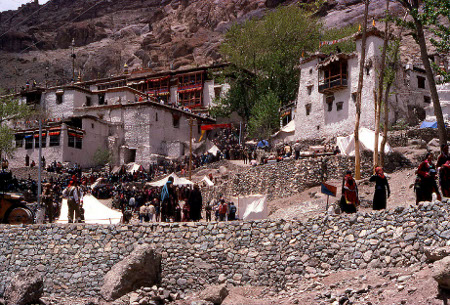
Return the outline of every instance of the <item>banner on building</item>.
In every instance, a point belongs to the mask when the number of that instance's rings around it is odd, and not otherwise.
[[[230,128],[233,126],[230,124],[212,124],[208,125],[202,125],[201,128],[202,132],[204,129],[205,131],[210,130],[212,130],[222,128]]]

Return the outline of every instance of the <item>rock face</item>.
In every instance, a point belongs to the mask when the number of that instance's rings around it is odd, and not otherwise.
[[[25,305],[34,302],[38,302],[40,297],[42,296],[44,286],[43,283],[43,277],[38,271],[31,268],[27,268],[20,272],[14,277],[9,285],[6,289],[4,294],[6,305]]]
[[[201,299],[214,303],[215,305],[219,305],[222,304],[223,300],[228,296],[228,289],[227,289],[225,284],[221,284],[223,285],[209,286],[202,291],[199,296]]]
[[[435,262],[441,260],[446,257],[450,255],[450,246],[446,246],[444,247],[437,247],[439,248],[431,247],[426,247],[424,248],[424,252],[429,262]]]
[[[433,277],[437,282],[439,287],[442,288],[446,289],[450,289],[450,256],[448,256],[444,258],[443,259],[436,262],[433,268]]]
[[[223,39],[224,33],[235,23],[241,23],[251,18],[258,18],[280,5],[286,5],[299,2],[292,0],[206,0],[198,1],[176,0],[118,0],[100,1],[94,4],[90,1],[59,0],[50,2],[40,6],[34,2],[26,5],[19,11],[8,11],[0,13],[0,33],[5,33],[0,41],[0,64],[9,68],[0,70],[0,87],[9,88],[22,84],[31,79],[36,79],[38,83],[53,85],[70,81],[71,73],[71,42],[75,40],[76,70],[82,70],[84,79],[99,78],[122,72],[122,68],[126,62],[130,69],[150,68],[156,72],[164,70],[194,67],[200,65],[210,65],[221,60],[218,48]],[[339,27],[359,22],[362,17],[363,4],[361,0],[329,0],[320,13],[328,27]],[[384,12],[384,1],[374,1],[371,5],[371,15],[378,19]],[[49,66],[49,75],[46,79],[42,70]],[[398,11],[398,4],[391,4],[391,11]],[[307,0],[301,2],[312,2]]]
[[[101,289],[101,295],[108,301],[114,300],[126,294],[143,286],[152,286],[161,282],[161,256],[155,252],[154,248],[148,245],[137,247],[128,257],[113,266],[111,270],[104,276],[104,283]]]

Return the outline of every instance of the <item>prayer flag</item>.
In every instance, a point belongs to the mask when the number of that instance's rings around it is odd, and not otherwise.
[[[336,197],[337,189],[337,187],[330,185],[326,183],[322,183],[321,186],[321,193],[331,196]]]

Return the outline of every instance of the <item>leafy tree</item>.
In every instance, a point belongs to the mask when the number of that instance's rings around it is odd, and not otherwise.
[[[436,35],[436,39],[434,38],[430,38],[431,43],[435,46],[438,52],[442,54],[450,54],[450,27],[447,25],[450,21],[450,0],[424,0],[424,11],[422,21],[426,24],[430,26],[429,29]],[[442,82],[450,82],[450,75],[449,71],[446,71],[440,67],[435,66],[435,68],[443,78]]]
[[[400,24],[412,30],[413,36],[417,44],[419,45],[421,58],[426,72],[428,82],[435,115],[438,127],[438,133],[440,144],[447,143],[447,134],[438,95],[432,67],[429,59],[428,52],[424,30],[424,26],[433,20],[433,16],[439,15],[439,13],[430,13],[429,9],[423,12],[419,10],[422,1],[418,0],[395,0],[399,3],[406,9],[412,18],[412,21],[399,21]],[[442,7],[438,4],[442,1],[438,1],[426,0],[431,4],[437,4],[438,6],[436,10],[443,12],[443,8],[448,7],[448,1],[443,1],[443,5]]]
[[[110,162],[111,158],[111,155],[108,149],[106,149],[98,148],[94,154],[93,159],[94,163],[97,165],[102,165],[102,166]]]
[[[277,96],[273,92],[269,92],[262,97],[252,110],[252,115],[249,121],[249,136],[256,138],[266,138],[279,128],[279,112],[280,102]]]
[[[13,142],[14,134],[12,130],[8,124],[15,120],[22,119],[29,116],[31,112],[30,108],[25,104],[20,104],[16,98],[12,96],[2,96],[4,92],[0,90],[0,156],[4,154],[9,155],[13,152],[14,148]]]

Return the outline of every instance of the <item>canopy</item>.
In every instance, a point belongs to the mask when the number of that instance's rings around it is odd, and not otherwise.
[[[106,178],[101,177],[99,178],[91,185],[91,189],[96,189],[94,188],[101,187],[107,185],[108,182]]]
[[[437,121],[427,122],[428,121],[423,121],[420,127],[421,128],[437,128]]]
[[[207,176],[203,176],[205,177],[199,182],[205,182],[207,186],[214,186],[214,184]]]
[[[362,128],[359,130],[360,146],[360,150],[367,150],[374,151],[375,137],[375,132],[366,128]],[[349,156],[355,156],[355,150],[354,135],[352,134],[346,137],[337,137],[336,141],[342,155]],[[388,143],[386,143],[385,148],[385,154],[392,152],[392,150]],[[378,141],[380,148],[383,137],[380,134]]]
[[[262,140],[258,142],[257,147],[261,147],[260,148],[264,147],[268,147],[269,145],[268,141],[266,140]]]
[[[133,163],[129,163],[126,165],[126,169],[128,173],[133,173],[138,171],[142,171],[145,169],[142,167],[143,166],[136,163],[132,162]]]
[[[83,197],[83,204],[85,220],[84,222],[90,224],[116,224],[120,223],[122,217],[122,213],[109,208],[102,203],[93,196],[91,195],[87,195]],[[63,199],[61,209],[61,215],[57,223],[68,223],[68,210],[67,199]]]
[[[272,135],[272,137],[275,137],[279,135],[283,135],[285,136],[288,134],[294,133],[295,131],[295,121],[293,120],[291,120],[288,124],[281,128],[279,131]]]
[[[174,181],[173,184],[176,185],[191,185],[195,184],[187,179],[179,177],[174,173],[173,173],[162,179],[161,180],[154,182],[147,182],[146,185],[149,185],[155,187],[161,187],[165,185],[169,178],[169,177],[173,177]]]
[[[218,147],[215,145],[209,149],[208,152],[209,153],[213,154],[214,156],[218,156],[217,155],[220,151]]]
[[[238,206],[238,213],[239,219],[246,220],[253,220],[266,219],[268,216],[268,209],[266,201],[267,196],[263,195],[251,195],[237,198]]]

